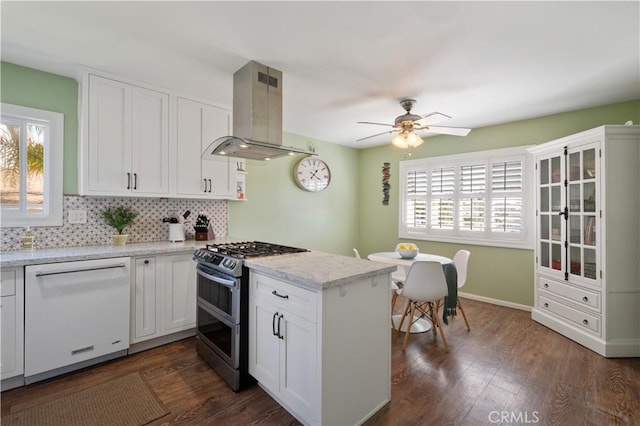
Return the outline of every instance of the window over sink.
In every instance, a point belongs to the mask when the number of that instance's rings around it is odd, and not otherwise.
[[[1,223],[2,227],[17,226],[62,226],[62,193],[64,115],[60,113],[2,103],[0,130],[0,165],[1,171],[0,204],[2,219]]]

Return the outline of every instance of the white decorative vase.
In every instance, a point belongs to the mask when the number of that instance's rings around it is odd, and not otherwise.
[[[128,238],[128,234],[118,234],[116,235],[112,235],[113,243],[113,245],[118,246],[125,245],[126,243]]]

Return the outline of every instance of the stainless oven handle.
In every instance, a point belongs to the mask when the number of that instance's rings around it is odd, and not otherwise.
[[[199,275],[212,281],[226,286],[229,287],[235,287],[236,285],[236,281],[231,279],[226,279],[222,277],[209,274],[203,271],[199,265],[197,265],[196,268],[198,275]]]

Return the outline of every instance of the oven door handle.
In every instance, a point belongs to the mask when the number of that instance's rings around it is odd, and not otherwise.
[[[228,279],[221,276],[215,275],[205,272],[205,269],[199,265],[196,266],[197,274],[214,282],[224,285],[228,287],[236,287],[236,281],[233,279]]]

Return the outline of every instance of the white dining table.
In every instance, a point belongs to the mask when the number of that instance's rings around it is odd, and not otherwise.
[[[398,252],[395,251],[391,252],[379,252],[368,254],[368,260],[384,263],[388,263],[397,265],[403,268],[405,276],[412,264],[417,261],[435,261],[440,263],[443,265],[453,263],[452,259],[447,257],[433,254],[423,253],[419,253],[415,258],[403,258]],[[430,321],[424,318],[420,318],[411,324],[410,333],[422,333],[428,331],[433,327]],[[393,324],[399,324],[403,315],[397,314],[392,316]],[[399,331],[405,332],[409,323],[408,319],[403,322],[403,329]]]

